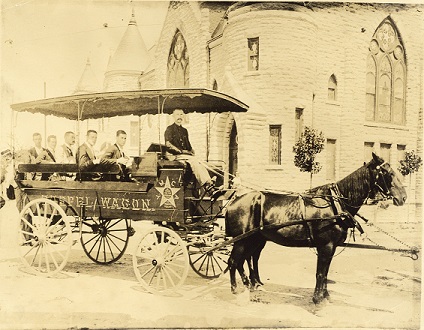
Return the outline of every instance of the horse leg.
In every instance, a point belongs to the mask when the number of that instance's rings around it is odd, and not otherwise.
[[[242,239],[241,241],[235,242],[228,262],[228,266],[230,271],[230,276],[231,292],[235,294],[237,289],[236,276],[236,270],[238,270],[241,277],[242,277],[243,283],[245,283],[243,277],[244,272],[243,265],[245,259],[244,258],[245,245]],[[247,276],[244,275],[245,278],[248,282]]]
[[[264,285],[260,279],[259,272],[258,263],[260,256],[261,252],[263,249],[266,243],[266,240],[262,239],[259,245],[252,255],[253,268],[255,281],[257,285],[256,287],[260,285]]]
[[[334,253],[334,247],[332,243],[330,243],[325,245],[317,247],[318,257],[317,263],[316,278],[316,284],[314,294],[312,299],[315,304],[319,304],[324,298],[328,298],[329,294],[327,290],[327,276],[329,269]]]

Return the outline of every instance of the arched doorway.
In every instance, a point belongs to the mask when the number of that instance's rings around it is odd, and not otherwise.
[[[238,140],[237,129],[235,121],[234,120],[232,127],[230,135],[229,144],[229,173],[232,175],[236,175],[238,168]]]

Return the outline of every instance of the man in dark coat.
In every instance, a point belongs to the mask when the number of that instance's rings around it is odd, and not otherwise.
[[[132,181],[130,170],[132,162],[132,159],[126,155],[123,149],[127,139],[127,135],[125,131],[119,129],[116,133],[116,143],[108,147],[104,153],[101,158],[103,159],[107,159],[118,164],[119,164],[121,173],[115,176],[113,175],[109,178],[112,180],[116,179],[122,181]]]
[[[42,164],[53,163],[54,161],[53,160],[48,153],[46,148],[43,148],[41,144],[42,144],[42,138],[40,133],[34,133],[33,136],[34,147],[30,148],[29,151],[31,159],[31,163],[34,164]],[[34,173],[32,177],[33,180],[49,180],[51,173]]]
[[[97,158],[94,151],[94,146],[97,140],[97,132],[94,130],[87,130],[86,142],[81,145],[78,149],[76,157],[78,164],[79,168],[82,172],[91,171],[96,165],[100,163],[100,158]],[[78,173],[77,180],[81,180],[85,181],[90,180],[100,180],[102,176],[98,173]]]
[[[201,186],[212,193],[214,193],[217,189],[214,184],[214,181],[211,177],[204,163],[195,157],[195,153],[191,145],[187,129],[182,126],[185,115],[183,109],[175,109],[173,112],[174,124],[168,126],[165,132],[165,144],[168,149],[168,158],[177,160],[186,161],[190,166],[194,175]]]

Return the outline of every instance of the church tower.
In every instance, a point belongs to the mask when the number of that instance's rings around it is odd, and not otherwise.
[[[136,90],[140,89],[139,84],[139,77],[147,68],[151,60],[148,51],[138,28],[133,9],[131,18],[127,28],[114,54],[110,59],[108,65],[105,75],[103,90],[105,91]]]

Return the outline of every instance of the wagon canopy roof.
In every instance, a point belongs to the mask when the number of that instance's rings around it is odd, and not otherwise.
[[[82,94],[51,98],[21,103],[10,105],[14,111],[23,112],[39,113],[47,115],[53,115],[59,117],[63,117],[74,120],[80,120],[129,115],[139,115],[165,113],[171,113],[176,108],[184,109],[186,113],[192,112],[205,113],[215,112],[219,113],[224,112],[247,112],[248,106],[242,102],[228,95],[219,92],[206,89],[163,89],[159,90],[144,90],[111,92]]]

